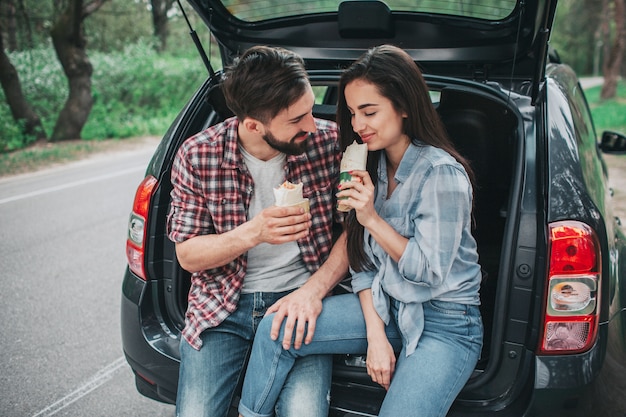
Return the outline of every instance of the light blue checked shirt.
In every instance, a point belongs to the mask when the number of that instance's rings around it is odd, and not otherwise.
[[[378,180],[374,205],[379,215],[399,233],[410,240],[399,262],[395,262],[365,230],[365,251],[376,267],[374,271],[352,272],[352,286],[355,293],[371,287],[375,308],[386,324],[390,323],[392,298],[396,300],[399,307],[397,321],[403,338],[407,356],[414,352],[422,333],[424,324],[422,303],[432,299],[474,305],[480,304],[479,291],[481,276],[476,243],[471,233],[472,187],[464,168],[448,153],[440,149],[420,143],[419,145],[411,144],[405,153],[395,175],[397,186],[390,198],[386,195],[388,181],[385,158],[381,156],[378,169]]]

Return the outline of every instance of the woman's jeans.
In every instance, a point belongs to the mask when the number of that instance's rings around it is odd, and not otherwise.
[[[199,351],[194,349],[182,338],[180,345],[181,363],[180,367],[176,411],[177,417],[226,417],[245,371],[245,366],[249,356],[255,332],[268,307],[288,292],[282,293],[264,293],[242,294],[236,311],[217,327],[206,330],[202,334],[203,346]],[[311,417],[328,416],[329,397],[332,367],[332,355],[314,355],[297,361],[292,372],[287,376],[284,388],[280,393],[274,412],[280,417]]]
[[[452,403],[471,375],[479,357],[482,346],[482,324],[478,307],[455,303],[434,300],[424,303],[424,330],[415,352],[406,357],[395,321],[386,327],[387,336],[395,351],[400,351],[392,381],[379,413],[379,417],[424,417],[445,416]],[[259,326],[245,379],[239,411],[245,417],[259,417],[272,416],[275,402],[296,358],[309,355],[333,353],[342,354],[367,353],[367,337],[365,323],[358,298],[354,293],[329,297],[324,300],[322,312],[318,318],[313,342],[298,349],[284,350],[281,345],[282,333],[275,342],[269,338],[272,316],[265,318]]]

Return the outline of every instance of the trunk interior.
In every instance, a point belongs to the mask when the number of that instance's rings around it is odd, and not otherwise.
[[[483,274],[481,297],[485,336],[482,356],[472,379],[480,379],[489,362],[491,348],[500,342],[492,340],[492,325],[498,282],[507,276],[501,277],[501,256],[515,156],[518,131],[518,117],[507,107],[506,96],[483,84],[468,83],[455,84],[427,78],[435,104],[457,149],[470,161],[475,173],[477,182],[474,197],[474,235],[477,241]],[[183,140],[197,132],[230,116],[218,88],[206,84],[189,106],[194,110],[185,112],[193,115],[174,124],[175,128],[167,134],[163,145],[168,148],[162,152],[165,162],[161,169],[162,175],[158,191],[152,201],[149,256],[154,262],[148,266],[149,277],[160,280],[159,301],[165,323],[173,333],[183,328],[190,274],[178,267],[172,243],[167,239],[164,221],[168,209],[170,189],[169,172],[174,153]],[[342,401],[350,397],[359,403],[351,405],[363,412],[376,412],[357,399],[365,397],[371,402],[383,401],[384,391],[370,380],[365,371],[363,357],[341,355],[336,358],[334,371],[335,389],[339,391],[350,388],[352,395],[341,395]],[[331,86],[326,89],[314,110],[318,117],[333,119],[336,94],[335,88]],[[364,390],[359,394],[354,394],[354,388]],[[341,408],[350,404],[342,403]]]

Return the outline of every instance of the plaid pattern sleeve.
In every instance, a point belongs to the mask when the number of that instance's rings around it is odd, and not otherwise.
[[[220,233],[233,229],[247,220],[246,214],[249,203],[249,194],[238,190],[252,190],[252,180],[237,168],[236,158],[237,146],[237,119],[229,119],[223,123],[201,132],[186,140],[178,151],[173,164],[171,176],[172,187],[170,207],[168,218],[168,237],[173,241],[179,243],[197,236]],[[205,329],[219,325],[236,308],[245,273],[245,257],[242,256],[221,267],[192,274],[185,325],[182,335],[194,348],[200,349],[202,344],[199,336]]]
[[[211,221],[206,221],[209,217],[206,202],[206,198],[201,192],[201,184],[202,176],[194,165],[195,157],[191,155],[189,149],[193,149],[190,143],[186,143],[178,151],[172,168],[171,177],[173,188],[171,194],[170,212],[168,217],[169,231],[169,237],[172,241],[180,243],[194,236],[212,233]]]

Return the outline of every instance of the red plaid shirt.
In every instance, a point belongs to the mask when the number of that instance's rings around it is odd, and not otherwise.
[[[168,222],[168,237],[175,242],[182,242],[195,236],[224,233],[246,222],[250,202],[254,189],[254,183],[245,165],[238,144],[237,136],[238,119],[232,118],[205,130],[186,140],[178,151],[172,167],[171,180],[173,186]],[[303,155],[287,156],[285,171],[286,180],[303,183],[303,196],[309,198],[312,226],[307,237],[298,241],[304,262],[311,273],[317,270],[327,257],[332,245],[332,223],[339,220],[335,205],[335,192],[338,181],[341,154],[337,138],[337,129],[335,123],[316,119],[317,130],[309,139],[308,151]],[[186,317],[186,324],[181,335],[197,350],[203,345],[199,335],[208,328],[217,326],[236,309],[247,266],[247,259],[245,254],[225,265],[192,274]]]

